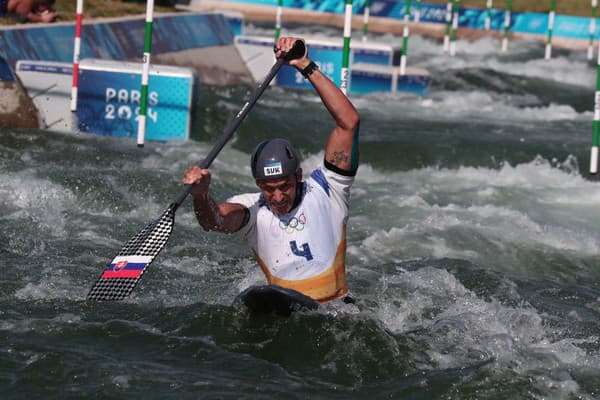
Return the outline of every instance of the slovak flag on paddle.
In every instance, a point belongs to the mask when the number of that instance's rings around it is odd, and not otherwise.
[[[109,266],[105,269],[100,279],[123,278],[139,278],[147,265],[152,261],[152,257],[146,256],[116,256]]]

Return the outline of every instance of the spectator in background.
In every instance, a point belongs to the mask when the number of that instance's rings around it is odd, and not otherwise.
[[[56,12],[54,11],[52,7],[56,0],[1,0],[3,14],[10,16],[14,16],[21,22],[44,22],[46,23],[55,21],[57,16]]]

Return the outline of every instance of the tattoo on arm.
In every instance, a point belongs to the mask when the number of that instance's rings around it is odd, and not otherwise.
[[[358,147],[359,139],[359,124],[354,129],[351,147],[347,149],[341,145],[337,150],[331,152],[325,159],[326,167],[334,171],[343,175],[354,176],[358,168],[359,158],[359,151]]]
[[[340,165],[341,164],[346,162],[350,159],[347,153],[342,151],[335,151],[337,152],[333,152],[333,154],[330,160],[328,160],[330,163],[339,167]]]

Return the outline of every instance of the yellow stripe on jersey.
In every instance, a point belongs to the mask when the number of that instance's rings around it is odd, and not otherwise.
[[[342,235],[342,239],[337,249],[335,258],[332,265],[325,271],[313,277],[297,280],[282,279],[275,276],[271,273],[262,259],[254,252],[255,257],[269,283],[295,290],[308,296],[322,303],[344,296],[349,292],[345,278],[345,265],[346,243],[345,226]]]

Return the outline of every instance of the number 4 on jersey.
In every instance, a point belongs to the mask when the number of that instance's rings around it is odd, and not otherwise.
[[[296,241],[290,241],[290,247],[293,253],[298,256],[307,258],[307,261],[311,261],[313,258],[312,254],[309,247],[308,243],[306,243],[302,244],[302,250],[298,249]]]

